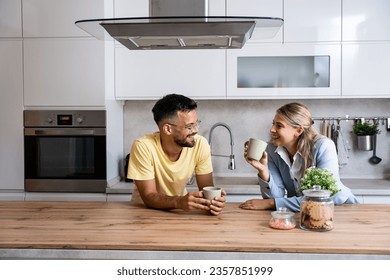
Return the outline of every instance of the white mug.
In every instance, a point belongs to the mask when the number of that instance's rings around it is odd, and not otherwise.
[[[205,199],[212,200],[216,197],[220,197],[222,192],[222,189],[218,187],[212,186],[207,186],[202,189],[203,192],[203,196]]]
[[[248,158],[259,161],[261,158],[267,146],[267,142],[258,139],[252,138],[250,138],[248,145],[248,149],[247,154]]]

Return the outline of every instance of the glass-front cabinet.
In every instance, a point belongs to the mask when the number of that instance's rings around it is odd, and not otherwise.
[[[248,98],[275,98],[292,97],[303,98],[322,97],[327,98],[341,95],[341,82],[340,78],[341,68],[341,48],[340,44],[248,44],[240,50],[227,50],[227,98],[233,99]]]

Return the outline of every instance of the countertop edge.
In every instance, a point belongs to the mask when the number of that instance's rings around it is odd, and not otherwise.
[[[354,195],[360,195],[375,196],[373,195],[385,196],[390,195],[390,180],[386,179],[342,179],[342,181],[346,186],[350,188]],[[221,187],[226,190],[228,194],[235,195],[259,195],[260,191],[259,187],[255,181],[258,178],[253,178],[245,177],[241,178],[239,177],[235,177],[230,180],[239,183],[233,184],[227,184],[226,182],[230,178],[216,179],[215,184]],[[106,194],[132,194],[133,190],[135,186],[134,183],[122,181],[106,189]],[[197,185],[187,185],[187,190],[192,191],[197,190]],[[245,184],[239,184],[241,179]],[[219,179],[221,183],[218,184]],[[251,180],[254,183],[250,183]]]

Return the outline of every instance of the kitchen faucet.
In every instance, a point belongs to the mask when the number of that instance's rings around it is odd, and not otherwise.
[[[233,170],[235,169],[235,160],[233,152],[233,144],[234,146],[233,135],[231,129],[227,124],[222,122],[217,122],[219,123],[216,123],[211,127],[209,135],[209,143],[211,152],[211,156],[224,157],[229,157],[230,161],[229,162],[228,169]],[[230,135],[230,139],[231,153],[230,155],[221,155],[213,154],[212,151],[212,134],[214,129],[219,126],[225,127],[228,131]]]

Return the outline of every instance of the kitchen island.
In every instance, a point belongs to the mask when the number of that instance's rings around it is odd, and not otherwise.
[[[237,203],[229,203],[221,216],[213,216],[203,211],[188,211],[174,210],[168,211],[148,209],[141,205],[132,205],[127,202],[52,202],[26,201],[0,201],[0,259],[7,259],[123,259],[390,259],[390,205],[344,205],[335,207],[334,222],[334,229],[328,232],[317,232],[305,231],[298,228],[290,230],[276,230],[269,227],[270,211],[251,211],[239,209]]]

